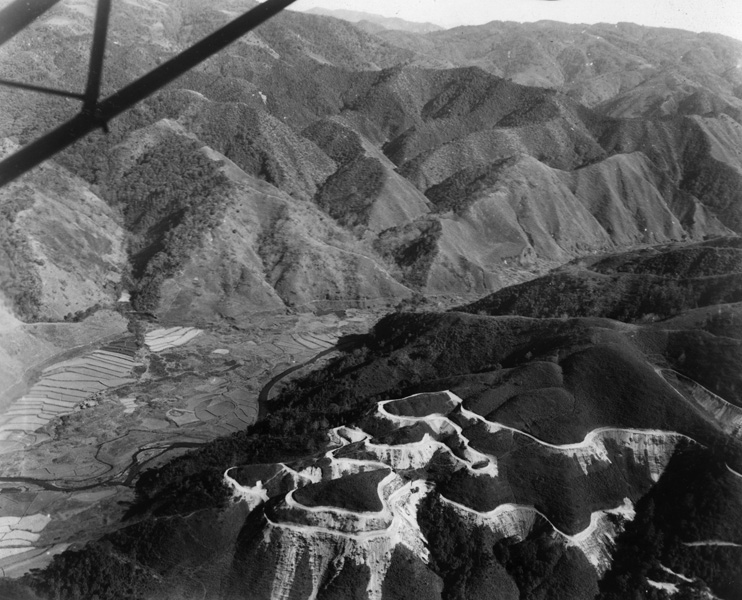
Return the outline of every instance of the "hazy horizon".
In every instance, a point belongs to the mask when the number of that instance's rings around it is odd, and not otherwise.
[[[603,4],[588,0],[499,0],[489,0],[486,4],[478,0],[409,0],[403,3],[396,0],[377,0],[372,3],[362,0],[299,0],[291,8],[297,10],[306,11],[316,7],[358,11],[419,22],[429,22],[448,28],[463,25],[478,25],[495,20],[525,22],[548,20],[589,24],[603,22],[609,23],[630,22],[642,25],[684,29],[697,32],[704,31],[723,34],[742,40],[742,3],[737,0],[712,0],[703,4],[688,0],[658,0],[650,4],[639,0],[625,0],[620,3]]]

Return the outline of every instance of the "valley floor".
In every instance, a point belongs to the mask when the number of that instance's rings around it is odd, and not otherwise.
[[[119,521],[133,496],[132,487],[137,474],[217,437],[244,429],[258,419],[259,401],[275,394],[287,380],[322,365],[336,353],[332,350],[342,336],[364,333],[382,315],[382,309],[365,311],[350,309],[321,314],[263,314],[235,326],[149,326],[140,348],[132,335],[65,353],[35,369],[37,376],[17,388],[0,418],[0,550],[0,572],[13,578],[49,563],[54,555],[70,547],[97,537]]]

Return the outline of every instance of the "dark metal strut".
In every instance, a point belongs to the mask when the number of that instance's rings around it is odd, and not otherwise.
[[[108,25],[111,7],[111,0],[98,0],[93,41],[91,48],[91,54],[89,66],[88,79],[84,95],[83,106],[82,110],[94,114],[99,97],[103,70],[103,65],[106,39],[108,30]]]
[[[109,121],[182,75],[292,4],[296,0],[267,0],[130,84],[99,102],[96,102],[100,87],[100,71],[93,72],[93,68],[102,68],[103,52],[106,33],[99,31],[98,26],[102,23],[107,27],[110,0],[100,0],[96,21],[96,31],[91,52],[91,68],[82,111],[74,117],[0,162],[0,187],[12,181],[94,130],[105,125]],[[47,0],[46,5],[56,3]]]
[[[0,46],[7,41],[60,1],[61,0],[17,0],[0,11]]]
[[[26,83],[18,82],[2,79],[0,79],[0,86],[16,88],[53,95],[77,99],[80,100],[84,100],[85,96],[83,94],[41,86]]]

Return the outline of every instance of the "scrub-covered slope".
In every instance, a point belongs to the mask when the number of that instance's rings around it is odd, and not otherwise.
[[[188,304],[195,313],[229,317],[237,303],[247,312],[278,306],[332,307],[373,303],[394,305],[413,293],[469,297],[488,294],[589,252],[742,231],[739,211],[742,170],[738,96],[740,45],[727,38],[633,27],[492,24],[425,34],[386,31],[373,35],[339,19],[286,11],[113,122],[109,134],[95,133],[54,159],[88,184],[69,197],[83,206],[89,190],[107,203],[125,239],[132,278],[124,280],[138,309],[157,312]],[[214,5],[178,1],[165,10],[160,2],[119,2],[113,11],[104,85],[107,94],[221,25],[249,6],[225,0]],[[56,87],[81,87],[94,3],[82,0],[58,5],[1,49],[0,74]],[[24,143],[75,112],[73,101],[3,89],[0,135]],[[71,299],[63,314],[87,308],[100,300],[98,272],[80,275],[84,298]],[[253,223],[242,228],[235,206],[241,204]],[[23,180],[34,195],[41,183],[30,176]],[[201,294],[194,281],[212,273]],[[34,267],[21,284],[32,288]],[[73,247],[73,256],[85,254],[85,248]]]
[[[417,51],[423,60],[451,66],[458,65],[476,66],[491,73],[523,84],[562,90],[578,101],[613,116],[630,117],[658,117],[676,113],[701,114],[708,112],[726,112],[739,119],[740,103],[738,88],[740,83],[739,60],[742,42],[719,34],[695,33],[673,29],[644,27],[630,23],[585,25],[543,21],[536,23],[494,22],[480,26],[461,27],[427,34],[393,31],[378,33],[379,37],[401,48]]]

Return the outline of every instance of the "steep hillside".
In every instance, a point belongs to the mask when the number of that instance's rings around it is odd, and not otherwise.
[[[94,134],[58,156],[58,163],[85,180],[124,219],[137,306],[154,312],[189,303],[195,313],[220,315],[239,298],[250,298],[250,308],[368,303],[395,304],[413,290],[432,295],[471,297],[490,293],[590,252],[740,231],[741,129],[736,119],[739,46],[725,38],[632,27],[495,24],[423,34],[397,31],[371,35],[344,21],[288,10],[114,122],[108,135]],[[117,88],[227,21],[245,7],[228,1],[207,7],[191,2],[176,2],[168,13],[157,2],[123,2],[114,9],[105,80],[106,92]],[[2,49],[2,74],[12,78],[30,72],[35,81],[59,87],[83,86],[79,65],[84,61],[93,2],[62,3]],[[72,101],[2,90],[7,109],[0,119],[0,133],[24,142],[71,114]],[[242,193],[265,205],[286,194],[294,200],[283,209],[327,224],[291,227],[273,211],[248,244],[235,239],[216,248],[208,241],[229,232]],[[205,157],[225,157],[246,175],[267,184],[245,192]],[[208,247],[233,263],[225,268],[202,255],[185,278],[185,255]],[[173,278],[166,304],[158,305],[159,280]],[[223,271],[224,283],[193,284]],[[615,92],[591,96],[601,81]],[[305,240],[310,253],[282,240]]]
[[[105,310],[98,311],[81,322],[58,323],[25,323],[15,316],[7,300],[0,296],[0,391],[0,409],[6,411],[9,401],[18,395],[19,391],[26,389],[26,384],[46,362],[56,356],[64,356],[65,352],[73,351],[112,337],[122,335],[127,329],[127,320],[116,312]],[[16,435],[14,432],[4,431],[0,435],[0,449],[4,449],[6,444],[11,445]]]
[[[621,120],[610,122],[602,134],[601,142],[609,153],[613,154],[643,151],[661,172],[660,189],[670,205],[689,229],[695,222],[708,223],[708,214],[715,216],[725,225],[735,231],[739,231],[739,183],[742,170],[741,156],[738,150],[742,126],[724,114],[716,118],[689,117],[660,120]]]
[[[247,431],[216,441],[140,478],[128,525],[103,540],[57,557],[50,568],[19,581],[43,597],[75,598],[97,592],[102,599],[126,596],[148,598],[243,597],[246,589],[256,598],[394,598],[412,592],[426,598],[479,598],[498,588],[508,598],[614,598],[661,583],[710,592],[720,599],[734,598],[739,573],[739,470],[742,465],[742,439],[730,420],[740,402],[711,379],[730,383],[731,363],[721,360],[737,342],[688,315],[663,323],[629,324],[600,317],[558,319],[452,313],[397,313],[383,318],[356,348],[325,367],[295,382],[271,403],[270,416]],[[689,248],[672,248],[595,258],[595,271],[666,273],[678,269],[688,276],[733,274],[737,259],[729,239]],[[740,307],[718,307],[734,322]],[[712,358],[701,365],[693,350]]]
[[[396,172],[395,165],[377,148],[350,128],[332,120],[323,120],[315,123],[303,132],[304,136],[316,142],[339,166],[338,170],[325,181],[315,200],[322,209],[341,224],[361,237],[369,230],[374,233],[405,224],[428,213],[430,209],[429,202],[422,193]]]
[[[535,280],[498,292],[457,310],[479,314],[513,314],[537,317],[555,317],[563,315],[603,316],[628,321],[667,319],[687,309],[740,302],[740,237],[728,237],[689,245],[675,244],[607,257],[601,256],[580,259]]]
[[[183,180],[187,190],[171,186],[165,193],[157,188],[145,188],[150,196],[139,199],[139,189],[120,185],[112,192],[129,217],[130,229],[139,238],[132,255],[138,278],[133,300],[136,306],[152,310],[159,307],[163,313],[202,318],[214,313],[230,316],[289,305],[312,310],[339,302],[385,301],[407,296],[410,292],[387,273],[377,256],[309,202],[299,202],[275,187],[247,173],[233,162],[211,148],[195,143],[177,124],[164,120],[147,129],[149,137],[164,135],[157,145],[138,158],[134,166],[121,175],[121,182],[141,182],[143,178],[162,177],[173,182],[187,160],[191,161],[200,177],[194,181]],[[179,146],[182,153],[176,160],[166,161],[162,157],[177,154]],[[135,212],[145,206],[145,213]]]
[[[118,215],[81,180],[54,163],[48,163],[20,182],[16,182],[0,190],[0,265],[0,288],[17,315],[24,319],[35,321],[59,320],[85,311],[96,304],[110,305],[118,299],[122,275],[127,272],[126,236]],[[2,147],[6,154],[18,146],[8,142]]]

